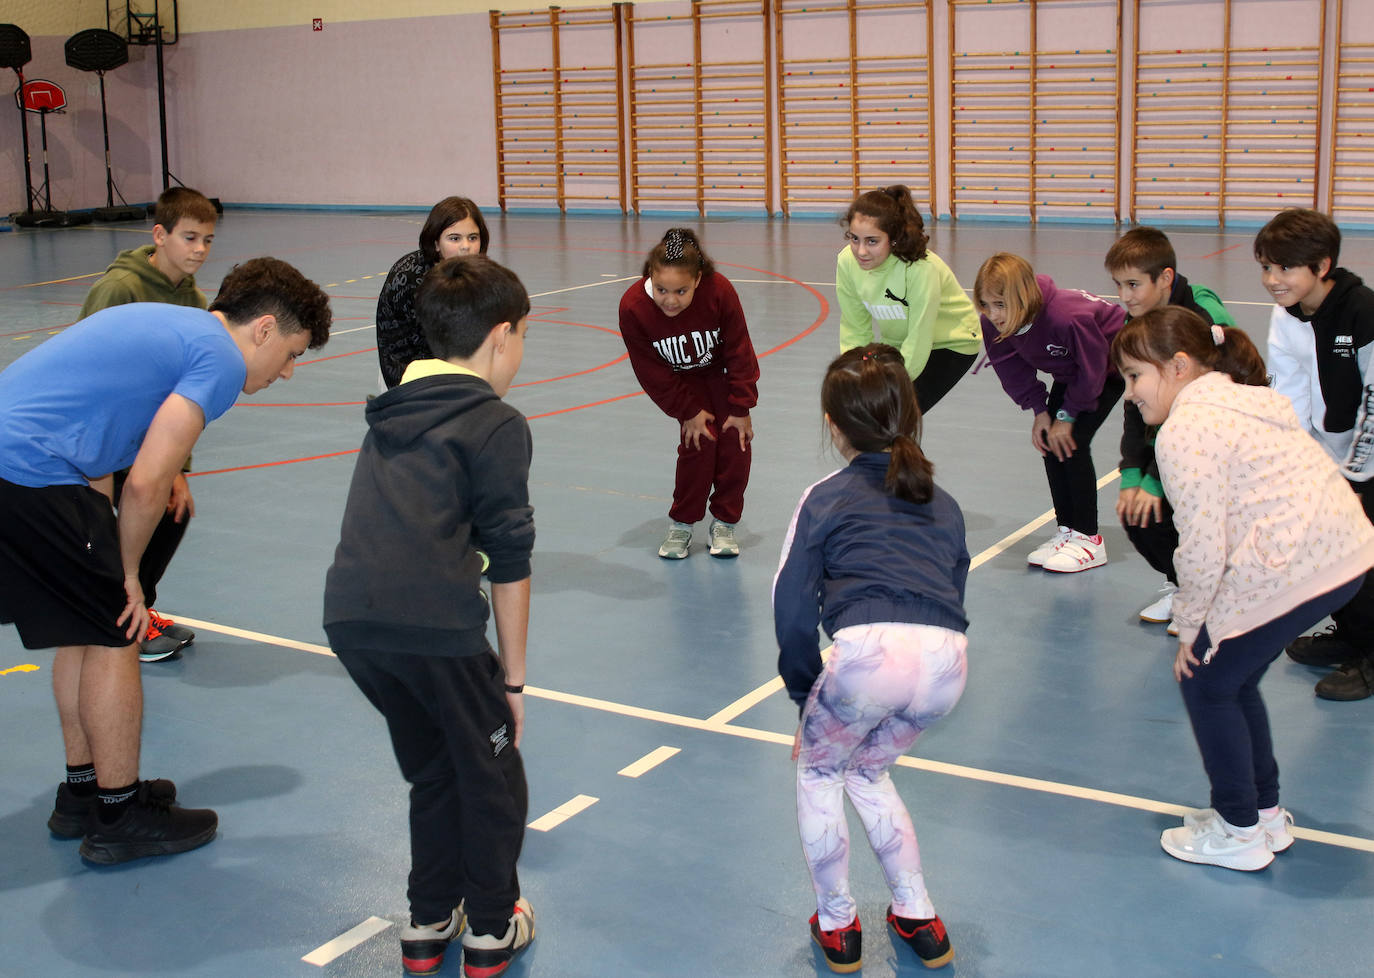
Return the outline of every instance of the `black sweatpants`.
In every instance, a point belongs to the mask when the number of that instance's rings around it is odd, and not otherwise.
[[[520,892],[517,871],[529,802],[522,759],[513,742],[514,722],[504,689],[505,674],[495,653],[457,657],[335,649],[336,654],[362,692],[385,717],[401,773],[410,786],[410,830],[412,858],[408,892],[412,919],[420,924],[443,922],[464,898],[470,924],[476,933],[504,934]]]
[[[1173,521],[1173,510],[1166,498],[1161,505],[1161,518],[1145,527],[1123,525],[1126,534],[1137,551],[1153,569],[1164,575],[1170,583],[1177,584],[1177,573],[1174,566],[1173,556],[1179,541],[1177,529]]]
[[[1348,603],[1330,615],[1336,626],[1336,635],[1353,646],[1364,651],[1369,656],[1374,658],[1374,573],[1371,573]],[[1363,482],[1351,482],[1351,486],[1359,497],[1367,517],[1374,523],[1374,480]]]
[[[1098,532],[1096,473],[1090,449],[1093,436],[1124,392],[1125,382],[1118,376],[1108,375],[1095,409],[1083,412],[1076,417],[1072,431],[1077,447],[1069,458],[1061,462],[1050,452],[1043,459],[1057,524],[1089,536],[1095,536]],[[1047,409],[1051,416],[1062,406],[1067,384],[1055,381],[1048,395]]]

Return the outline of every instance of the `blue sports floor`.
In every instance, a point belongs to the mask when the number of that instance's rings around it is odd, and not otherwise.
[[[754,461],[737,561],[657,559],[671,487],[675,426],[639,393],[616,333],[617,300],[670,220],[493,215],[491,254],[520,273],[534,300],[524,368],[509,399],[530,418],[536,447],[531,489],[538,522],[524,754],[532,799],[521,881],[537,915],[537,938],[511,976],[804,976],[829,973],[806,933],[814,902],[797,838],[790,745],[797,714],[776,683],[769,592],[783,536],[800,491],[840,463],[822,442],[817,382],[838,344],[832,273],[842,234],[832,221],[691,220],[742,297],[762,369]],[[144,776],[176,779],[183,802],[220,811],[219,838],[191,854],[100,869],[44,827],[64,759],[49,687],[52,653],[24,651],[12,627],[0,630],[0,976],[368,976],[400,973],[396,925],[405,918],[406,799],[381,722],[323,647],[321,596],[369,393],[376,388],[374,301],[388,267],[414,246],[423,214],[228,211],[200,281],[209,293],[234,261],[264,253],[286,258],[328,288],[337,318],[332,342],[302,359],[294,379],[248,399],[207,430],[196,450],[196,519],[161,589],[160,611],[194,627],[199,637],[179,659],[145,666]],[[922,842],[926,878],[958,955],[942,974],[971,978],[1146,976],[1338,978],[1374,974],[1374,701],[1330,704],[1312,696],[1320,672],[1279,660],[1264,683],[1283,773],[1283,802],[1297,816],[1299,843],[1260,874],[1177,863],[1159,850],[1158,835],[1186,808],[1206,805],[1208,787],[1170,670],[1173,643],[1136,617],[1161,583],[1112,523],[1118,422],[1110,419],[1094,445],[1110,564],[1077,576],[1028,570],[1023,555],[1050,532],[1047,488],[1022,415],[986,369],[966,378],[926,421],[925,449],[965,513],[974,565],[968,584],[970,678],[963,701],[894,771]],[[0,233],[0,366],[73,321],[86,290],[116,252],[148,241],[149,224]],[[988,253],[1018,250],[1061,285],[1112,294],[1101,260],[1116,229],[937,224],[931,244],[968,286]],[[1247,231],[1185,230],[1172,234],[1184,274],[1215,289],[1262,344],[1268,313]],[[883,929],[887,892],[855,819],[852,876],[867,936],[864,976],[926,973]],[[1374,239],[1350,236],[1342,264],[1374,275]],[[456,950],[441,973],[461,974]]]

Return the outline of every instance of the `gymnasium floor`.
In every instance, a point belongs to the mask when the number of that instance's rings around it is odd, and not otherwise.
[[[822,444],[817,381],[837,346],[833,270],[842,235],[831,220],[690,219],[743,300],[762,367],[753,470],[737,561],[657,559],[669,499],[675,426],[639,393],[615,332],[617,300],[670,220],[493,215],[491,254],[520,273],[535,302],[524,368],[509,399],[532,420],[537,531],[525,755],[532,800],[521,877],[537,916],[537,938],[511,976],[801,976],[828,973],[805,928],[814,905],[796,834],[790,745],[797,713],[777,686],[769,593],[783,534],[800,491],[840,463]],[[11,627],[0,630],[0,975],[362,976],[399,974],[396,925],[405,918],[406,798],[380,721],[323,646],[321,592],[376,371],[374,301],[390,263],[414,246],[423,214],[229,210],[200,281],[209,293],[234,261],[264,253],[290,260],[331,292],[337,321],[329,346],[302,359],[294,379],[248,399],[207,430],[195,452],[197,518],[163,586],[158,610],[195,627],[199,638],[179,659],[145,666],[144,777],[174,777],[185,803],[219,810],[220,837],[194,853],[100,869],[44,828],[63,757],[49,686],[51,653],[24,651]],[[953,937],[956,976],[1325,976],[1369,975],[1374,954],[1374,702],[1335,704],[1312,697],[1319,672],[1279,660],[1264,683],[1299,844],[1257,875],[1179,863],[1161,853],[1157,837],[1185,808],[1206,805],[1208,787],[1170,670],[1173,643],[1135,616],[1161,583],[1112,523],[1117,424],[1110,420],[1095,444],[1109,566],[1064,577],[1026,568],[1023,554],[1048,533],[1048,491],[1022,415],[985,369],[965,379],[927,420],[925,448],[968,519],[970,680],[962,702],[893,773],[915,819],[932,896]],[[148,224],[0,234],[0,366],[73,321],[86,289],[117,251],[146,242]],[[1018,250],[1061,285],[1111,293],[1101,262],[1115,228],[941,223],[931,245],[969,286],[982,259],[995,250]],[[1186,230],[1172,234],[1185,275],[1215,288],[1261,341],[1268,313],[1250,250],[1252,231]],[[864,972],[869,977],[926,973],[883,929],[886,889],[854,819],[852,878],[867,936]],[[1350,236],[1342,264],[1374,275],[1374,238]],[[456,950],[442,974],[461,974]]]

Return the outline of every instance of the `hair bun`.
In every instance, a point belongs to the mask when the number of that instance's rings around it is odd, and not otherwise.
[[[683,259],[686,240],[686,236],[681,228],[672,228],[665,235],[663,241],[665,258],[670,261],[678,261]]]

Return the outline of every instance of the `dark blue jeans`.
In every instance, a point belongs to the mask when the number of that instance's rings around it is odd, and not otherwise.
[[[1287,644],[1351,599],[1365,579],[1363,575],[1302,605],[1279,618],[1220,643],[1210,663],[1193,667],[1193,677],[1181,680],[1180,688],[1211,785],[1211,804],[1226,821],[1240,828],[1257,824],[1257,810],[1279,804],[1278,766],[1274,756],[1268,717],[1258,686],[1269,665],[1279,656]],[[1194,656],[1200,660],[1211,644],[1205,625],[1194,644]]]

